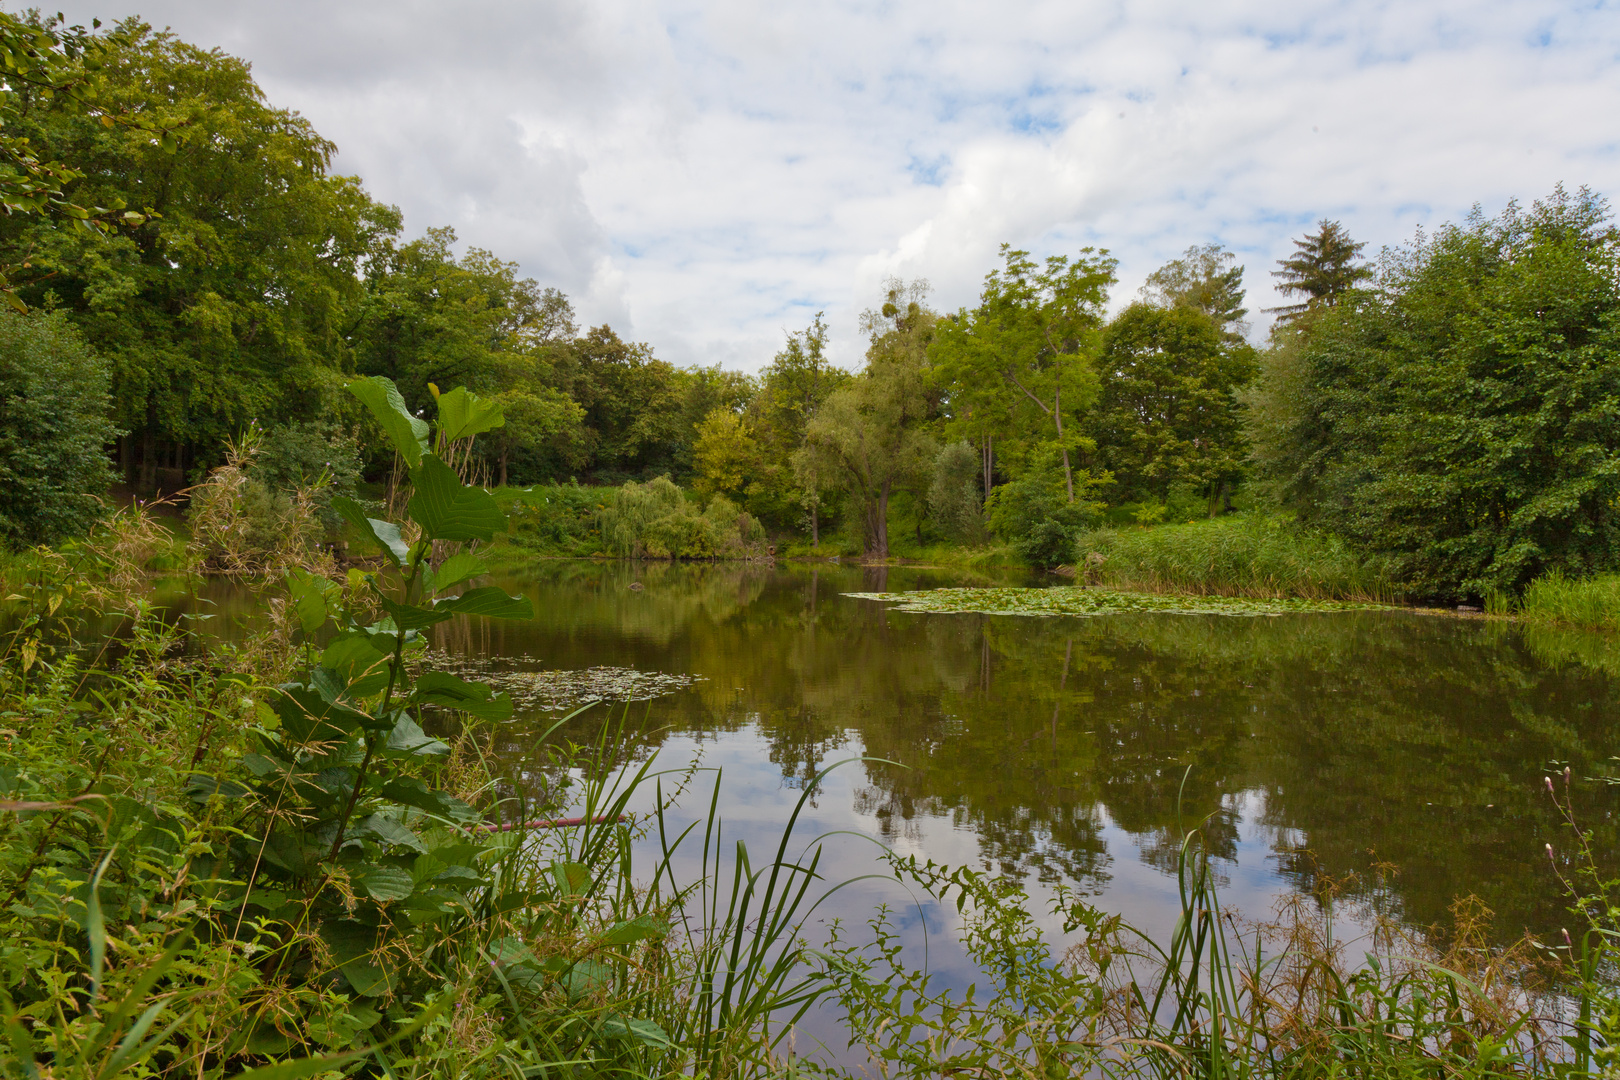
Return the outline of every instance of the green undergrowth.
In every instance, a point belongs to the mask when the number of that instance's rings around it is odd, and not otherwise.
[[[1386,606],[1365,601],[1182,595],[1120,591],[1098,587],[1060,586],[1048,588],[952,588],[890,593],[848,593],[850,597],[894,604],[897,611],[927,613],[971,613],[1030,616],[1074,616],[1085,617],[1137,613],[1244,616],[1270,616],[1314,612],[1336,612],[1375,609]]]
[[[1527,623],[1613,633],[1620,630],[1620,573],[1607,573],[1578,579],[1555,572],[1533,580],[1517,602],[1497,596],[1487,597],[1487,607],[1492,613],[1513,615]]]
[[[1361,560],[1336,538],[1306,530],[1285,519],[1246,512],[1182,524],[1095,530],[1080,534],[1075,543],[1075,569],[1091,582],[1134,591],[1267,598],[1297,597],[1306,599],[1388,601],[1400,595],[1376,565]]]

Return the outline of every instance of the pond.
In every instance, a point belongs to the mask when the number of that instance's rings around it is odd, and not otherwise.
[[[1493,910],[1498,941],[1569,926],[1568,902],[1543,849],[1568,840],[1543,779],[1568,765],[1577,778],[1606,775],[1620,751],[1620,652],[1593,636],[1537,631],[1506,622],[1387,610],[1249,617],[1140,613],[1087,618],[912,613],[846,594],[966,585],[963,574],[903,568],[558,562],[495,583],[534,599],[534,621],[446,624],[434,645],[462,665],[530,678],[528,703],[495,743],[510,775],[543,783],[538,736],[566,713],[544,709],[558,683],[535,672],[605,668],[678,676],[650,686],[645,702],[586,710],[551,737],[591,743],[617,722],[635,732],[635,746],[672,770],[696,759],[717,770],[725,832],[764,858],[805,787],[828,764],[854,757],[811,789],[798,845],[829,832],[823,869],[831,882],[882,871],[876,847],[1023,876],[1037,901],[1062,881],[1149,932],[1165,933],[1178,910],[1174,871],[1183,830],[1203,822],[1231,907],[1264,918],[1280,896],[1333,881],[1342,889],[1339,916],[1349,926],[1377,914],[1444,934],[1454,900],[1471,893]],[[951,918],[888,880],[856,881],[816,914],[858,923],[886,902],[916,953],[944,978],[966,984],[974,975],[953,943]],[[1575,786],[1583,824],[1612,852],[1617,787],[1586,781]],[[714,774],[702,773],[682,805],[688,820],[704,812]]]

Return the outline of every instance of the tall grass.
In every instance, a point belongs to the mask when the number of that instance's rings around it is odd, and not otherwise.
[[[1490,598],[1490,609],[1497,614],[1515,613],[1526,622],[1600,631],[1620,631],[1620,573],[1600,574],[1583,578],[1572,578],[1556,571],[1532,581],[1516,605],[1495,597]]]
[[[1389,600],[1398,592],[1376,566],[1357,557],[1338,539],[1306,530],[1289,520],[1250,513],[1231,515],[1184,524],[1094,530],[1080,535],[1075,542],[1077,569],[1092,583],[1140,591],[1277,598]]]

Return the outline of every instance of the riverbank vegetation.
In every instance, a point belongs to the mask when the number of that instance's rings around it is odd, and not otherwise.
[[[504,414],[461,449],[471,478],[517,494],[512,554],[725,557],[772,549],[877,559],[977,552],[1042,568],[1117,557],[1109,581],[1199,591],[1371,591],[1433,602],[1519,596],[1545,573],[1576,579],[1617,568],[1616,484],[1608,467],[1617,245],[1605,200],[1582,189],[1445,227],[1368,260],[1339,224],[1323,220],[1274,273],[1292,298],[1263,344],[1250,341],[1243,267],[1219,245],[1196,245],[1162,267],[1121,307],[1112,255],[1092,248],[1042,259],[1007,245],[974,304],[949,312],[932,307],[926,282],[890,281],[860,323],[869,345],[858,371],[832,365],[823,318],[791,333],[757,373],[673,366],[607,326],[580,328],[569,300],[490,251],[462,249],[447,228],[408,238],[398,210],[372,200],[360,179],[330,172],[334,148],[301,117],[268,104],[243,61],[132,20],[92,30],[6,17],[18,90],[4,101],[6,138],[38,190],[0,223],[0,257],[14,309],[0,316],[0,529],[11,547],[73,539],[109,499],[179,493],[224,465],[251,429],[272,452],[254,480],[263,503],[289,500],[317,479],[334,494],[397,491],[400,465],[342,386],[353,374],[389,378],[412,414],[430,409],[439,386],[464,385]],[[681,491],[670,535],[627,536],[625,510],[663,477]],[[1230,544],[1211,562],[1206,540],[1297,531],[1291,563],[1241,568]],[[1130,530],[1218,516],[1247,505],[1258,521],[1232,532],[1181,530],[1152,541],[1126,538]],[[686,501],[696,518],[733,520],[736,530],[686,524]],[[1165,559],[1154,553],[1182,543],[1205,547]],[[1256,542],[1263,562],[1282,542]]]

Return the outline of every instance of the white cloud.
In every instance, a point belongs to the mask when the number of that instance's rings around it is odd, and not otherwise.
[[[574,296],[586,320],[612,322],[673,360],[755,368],[817,310],[827,309],[844,363],[859,361],[854,319],[888,273],[929,277],[944,308],[970,303],[1002,240],[1045,254],[1097,243],[1121,257],[1121,301],[1152,268],[1194,242],[1224,241],[1247,265],[1253,308],[1271,303],[1267,270],[1318,217],[1337,217],[1374,249],[1468,210],[1546,194],[1557,181],[1620,190],[1620,148],[1602,119],[1620,112],[1619,22],[1603,4],[1531,5],[1462,0],[1373,3],[841,3],[770,5],[723,0],[436,4],[156,0],[143,11],[149,21],[247,58],[273,101],[301,110],[342,149],[338,167],[362,175],[377,198],[402,205],[412,232],[443,223]],[[119,15],[76,2],[70,18]]]

